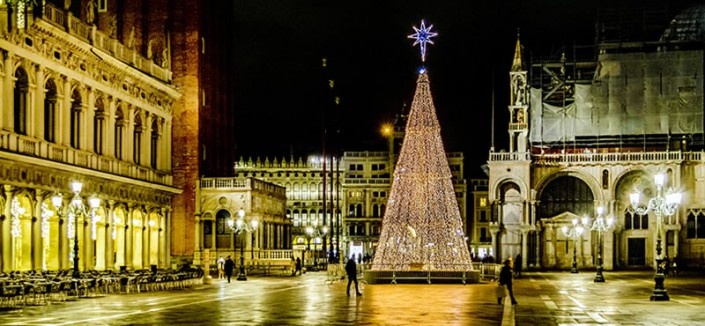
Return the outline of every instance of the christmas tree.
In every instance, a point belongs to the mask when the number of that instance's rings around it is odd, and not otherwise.
[[[381,235],[371,270],[411,271],[409,270],[440,271],[466,271],[472,269],[459,209],[451,179],[451,174],[440,134],[440,125],[437,118],[430,89],[428,73],[422,68],[417,79],[417,87],[406,124],[405,135],[398,160],[395,167],[394,176],[386,211],[383,218]]]

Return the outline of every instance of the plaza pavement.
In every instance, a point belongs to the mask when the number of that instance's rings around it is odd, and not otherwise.
[[[705,277],[692,273],[666,279],[666,285],[671,301],[652,303],[649,299],[653,286],[652,273],[648,271],[632,272],[605,272],[606,283],[593,283],[594,272],[586,271],[577,274],[562,272],[527,273],[515,282],[515,294],[519,305],[497,305],[494,284],[490,282],[470,285],[418,284],[379,284],[362,286],[363,296],[345,296],[345,281],[327,282],[326,272],[312,272],[296,277],[249,277],[249,281],[228,283],[222,280],[185,290],[131,294],[113,294],[102,297],[82,299],[78,301],[37,306],[28,306],[20,310],[0,310],[0,325],[302,325],[661,325],[705,325]]]

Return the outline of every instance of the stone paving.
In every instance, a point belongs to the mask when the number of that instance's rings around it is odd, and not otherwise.
[[[155,292],[82,299],[78,301],[40,306],[28,306],[21,310],[0,311],[0,325],[151,325],[178,324],[201,325],[446,325],[500,325],[504,308],[496,303],[493,284],[455,285],[428,284],[410,285],[363,285],[363,296],[347,296],[345,292],[346,282],[337,281],[329,285],[324,272],[310,273],[296,277],[249,277],[247,281],[229,283],[219,280],[210,285],[200,285],[193,289],[167,292]]]
[[[692,272],[676,277],[667,277],[665,284],[671,301],[649,301],[654,286],[653,271],[627,272],[605,272],[606,283],[593,283],[595,272],[586,271],[578,274],[572,274],[568,272],[548,273],[525,273],[521,279],[515,281],[515,296],[519,304],[510,309],[515,325],[701,325],[705,325],[705,315],[702,310],[705,306],[705,278]]]
[[[20,310],[0,310],[0,325],[156,325],[177,324],[202,325],[484,325],[705,325],[705,277],[692,273],[665,280],[671,301],[653,302],[649,300],[653,287],[652,272],[605,272],[607,283],[593,283],[594,272],[587,271],[577,274],[562,272],[527,273],[515,282],[515,293],[519,305],[497,305],[493,283],[461,285],[426,284],[372,285],[363,286],[363,296],[345,296],[345,282],[328,283],[324,272],[312,272],[296,277],[251,277],[245,282],[214,280],[213,284],[197,286],[187,290],[120,295],[116,294],[70,302],[26,307]]]

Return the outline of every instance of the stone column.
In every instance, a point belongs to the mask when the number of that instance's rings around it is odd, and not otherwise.
[[[614,263],[614,257],[613,253],[614,251],[615,237],[615,233],[613,230],[609,230],[604,232],[602,236],[603,245],[602,249],[602,253],[603,269],[606,270],[613,270],[614,268],[613,261]]]
[[[130,203],[127,210],[126,214],[125,229],[125,264],[126,268],[130,270],[133,269],[133,245],[134,231],[133,229],[134,225],[133,220],[135,207],[135,203]]]
[[[108,97],[108,106],[105,111],[104,124],[104,149],[103,154],[104,156],[115,157],[115,146],[116,112],[116,104],[117,100],[113,97]]]
[[[35,112],[27,117],[33,122],[33,126],[30,128],[31,134],[35,136],[36,138],[44,140],[45,131],[44,126],[45,117],[44,114],[44,100],[45,96],[44,81],[44,73],[42,65],[36,64],[36,85],[34,89],[35,99],[32,111]]]
[[[115,216],[114,212],[115,206],[115,200],[108,200],[106,204],[106,213],[107,211],[106,221],[107,225],[105,239],[106,239],[105,250],[105,270],[115,270],[115,250],[114,246],[115,238],[113,238],[113,233],[117,238],[117,231],[115,221]]]
[[[166,124],[165,127],[165,132],[166,136],[164,141],[166,149],[165,156],[165,166],[170,168],[172,165],[172,132],[171,127],[172,129],[172,123],[170,119]]]
[[[46,192],[38,189],[35,194],[35,198],[34,217],[31,228],[32,232],[31,236],[32,238],[31,244],[32,246],[32,269],[36,271],[46,270],[46,258],[42,234],[42,217],[44,210],[42,207],[42,203]]]
[[[143,126],[143,137],[142,146],[143,152],[145,152],[147,157],[145,159],[145,155],[142,156],[142,161],[141,165],[150,167],[151,169],[152,152],[156,150],[158,155],[158,148],[152,148],[152,141],[151,141],[153,134],[152,125],[156,117],[154,114],[146,113],[145,118],[146,126]]]
[[[87,92],[88,97],[88,101],[84,105],[83,109],[86,113],[84,119],[82,119],[85,123],[83,130],[86,131],[81,135],[85,140],[85,144],[81,148],[89,151],[94,152],[96,147],[95,140],[94,136],[97,131],[94,124],[96,114],[95,109],[96,95],[96,91],[90,87]]]
[[[125,125],[123,139],[123,161],[129,161],[134,162],[135,158],[133,154],[134,140],[135,123],[134,116],[135,110],[133,105],[127,104],[125,107],[126,110],[124,118],[125,120]]]
[[[142,230],[142,262],[143,268],[150,268],[151,262],[151,234],[152,228],[149,224],[150,220],[151,222],[152,207],[147,206],[146,209],[147,214],[143,217]]]
[[[163,231],[165,241],[164,242],[164,255],[165,267],[170,268],[171,266],[171,255],[170,250],[171,246],[170,242],[171,226],[171,212],[170,208],[165,208],[164,223],[164,233]]]
[[[534,267],[539,269],[543,268],[542,262],[543,260],[540,249],[541,247],[541,228],[540,230],[538,226],[536,228],[536,232],[534,232],[535,240],[535,262]]]
[[[60,126],[57,139],[57,143],[68,147],[70,145],[71,133],[71,128],[70,124],[72,112],[71,100],[72,98],[71,85],[71,81],[70,77],[66,76],[63,85],[64,89],[63,94],[63,104],[57,111],[57,115],[59,118],[58,122]]]
[[[524,268],[528,267],[527,263],[526,265],[528,254],[528,246],[527,244],[528,230],[521,230],[522,239],[521,240],[521,266]]]
[[[2,222],[2,271],[5,272],[9,272],[13,270],[13,241],[11,234],[11,203],[14,193],[14,186],[4,185],[5,199],[6,197],[5,204],[3,211],[4,219]]]
[[[90,209],[86,207],[86,214],[81,214],[76,217],[81,219],[77,235],[79,238],[79,270],[84,271],[92,269],[93,263],[93,243],[91,235],[91,220]],[[88,205],[84,197],[83,204]]]
[[[557,254],[555,248],[555,230],[553,225],[549,223],[544,227],[545,245],[545,250],[544,255],[547,259],[546,260],[546,267],[555,267],[556,263]]]

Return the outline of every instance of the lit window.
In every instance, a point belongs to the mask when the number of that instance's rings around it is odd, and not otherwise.
[[[107,12],[108,8],[107,0],[98,0],[98,12]]]

